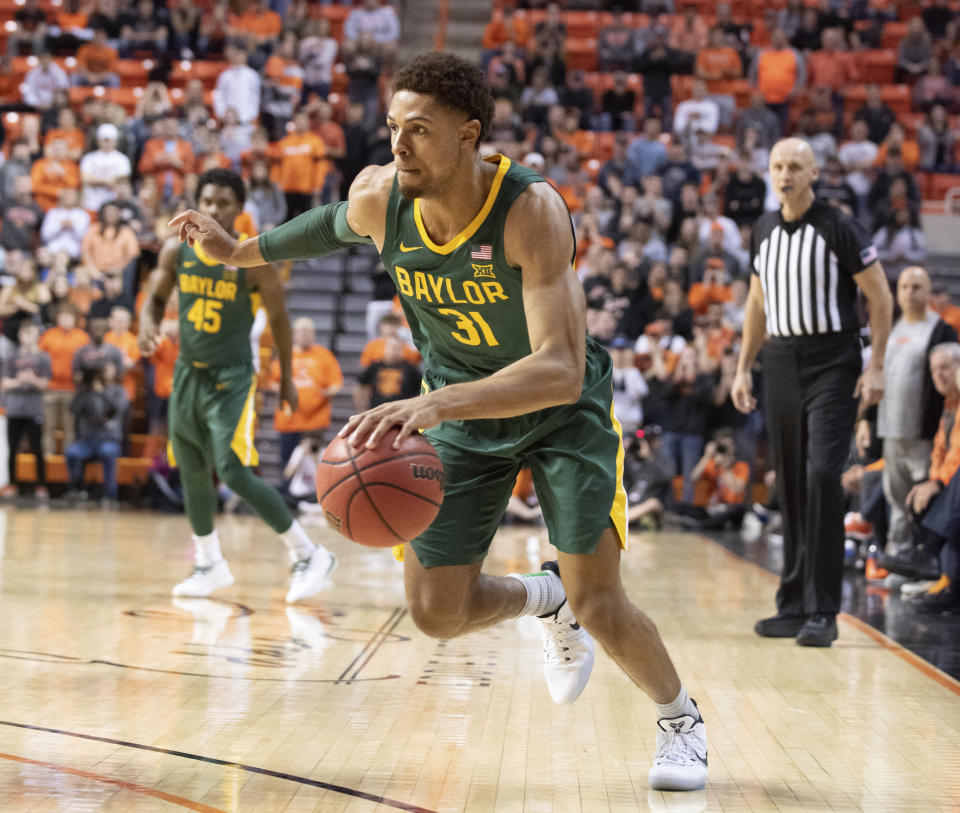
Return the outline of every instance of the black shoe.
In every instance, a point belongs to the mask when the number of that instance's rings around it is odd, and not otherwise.
[[[960,592],[951,585],[935,593],[928,592],[923,593],[907,602],[907,606],[918,613],[933,614],[960,610]]]
[[[761,637],[780,638],[790,638],[795,637],[808,619],[808,615],[782,614],[777,615],[757,621],[754,628],[755,633]]]
[[[838,632],[835,614],[823,613],[816,613],[809,618],[796,635],[796,643],[801,646],[822,647],[829,647],[838,636]]]
[[[876,559],[877,565],[893,573],[897,573],[915,580],[928,580],[935,581],[940,577],[941,571],[939,557],[931,554],[919,548],[912,547],[907,550],[893,555],[878,553]]]

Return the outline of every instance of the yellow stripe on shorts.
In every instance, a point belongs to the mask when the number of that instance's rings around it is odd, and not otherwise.
[[[259,462],[259,456],[254,444],[256,377],[253,376],[241,416],[236,426],[231,444],[231,448],[244,466],[257,466]]]
[[[621,549],[626,550],[628,546],[627,503],[627,494],[623,484],[624,462],[625,456],[621,426],[613,412],[613,406],[611,401],[611,421],[620,441],[616,459],[616,491],[610,515],[611,520],[618,535]]]

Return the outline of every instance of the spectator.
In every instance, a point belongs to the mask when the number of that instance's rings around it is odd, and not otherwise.
[[[87,211],[80,206],[77,188],[65,187],[59,193],[58,204],[47,212],[43,219],[40,234],[41,240],[45,248],[52,253],[65,252],[73,261],[81,257],[81,243],[90,225],[90,217]]]
[[[109,329],[104,338],[104,342],[117,348],[120,352],[122,359],[122,367],[117,373],[122,376],[122,385],[128,400],[132,404],[136,399],[136,394],[140,377],[138,373],[139,364],[141,357],[136,335],[131,331],[132,317],[131,310],[124,306],[114,306],[110,312],[109,319]]]
[[[252,123],[260,113],[261,81],[260,75],[247,64],[248,58],[247,54],[243,49],[229,45],[225,50],[230,67],[221,72],[217,79],[213,95],[213,106],[216,117],[223,120],[229,107],[235,107],[241,123]]]
[[[232,167],[239,167],[241,155],[249,149],[251,145],[252,133],[255,126],[251,123],[240,123],[235,107],[228,107],[220,128],[219,141],[223,153],[229,161]],[[293,98],[300,94],[294,93]]]
[[[32,163],[29,144],[25,139],[19,138],[12,141],[10,147],[10,155],[0,166],[0,205],[5,211],[11,204],[16,195],[16,178],[25,177],[29,180],[32,168]]]
[[[908,138],[904,127],[902,123],[895,121],[891,125],[886,138],[879,146],[876,161],[876,165],[883,165],[886,161],[888,153],[895,150],[899,152],[903,167],[907,172],[912,173],[919,167],[920,159],[920,151],[918,142]]]
[[[45,329],[44,335],[57,324],[57,315],[61,306],[69,303],[69,297],[71,286],[66,271],[51,270],[46,279],[46,284],[50,292],[51,300],[41,308],[41,322]]]
[[[729,286],[730,278],[726,265],[722,257],[706,257],[701,280],[691,284],[687,299],[690,306],[696,316],[705,316],[710,306],[714,304],[723,305],[732,299]]]
[[[703,49],[707,47],[709,35],[707,24],[699,14],[698,6],[694,3],[684,2],[680,14],[676,16],[670,31],[669,40],[670,47],[677,50],[694,56]]]
[[[657,172],[663,180],[663,191],[666,198],[676,201],[680,195],[680,191],[685,184],[694,184],[699,186],[701,179],[701,174],[690,160],[688,147],[679,139],[673,137],[667,150],[667,161],[661,165]]]
[[[882,474],[883,492],[890,510],[888,539],[876,542],[893,556],[910,546],[905,499],[913,485],[925,479],[938,423],[944,407],[944,396],[935,388],[931,370],[932,350],[946,342],[957,342],[957,333],[930,308],[930,279],[924,268],[915,266],[904,269],[897,280],[897,302],[903,314],[894,324],[886,349],[884,369],[885,383],[884,395],[877,408],[863,415],[857,423],[856,444],[859,455],[865,456],[872,439],[870,427],[874,412],[876,416],[876,435],[882,439],[884,466]]]
[[[99,211],[98,223],[89,229],[82,242],[82,253],[84,265],[97,281],[107,276],[120,276],[124,281],[124,290],[132,295],[135,289],[136,262],[140,255],[139,243],[135,234],[129,226],[121,221],[119,208],[113,200],[104,204]]]
[[[800,14],[800,23],[790,40],[790,44],[799,51],[807,55],[821,48],[821,34],[823,30],[817,9],[813,7],[808,7]]]
[[[750,105],[738,113],[735,124],[735,141],[738,149],[742,150],[747,147],[747,134],[752,129],[754,133],[754,141],[749,145],[749,149],[760,148],[768,151],[780,137],[781,131],[780,118],[767,106],[761,93],[753,92],[750,97]]]
[[[327,98],[332,84],[332,73],[339,49],[338,43],[330,34],[330,24],[328,19],[322,17],[308,22],[298,48],[299,61],[304,70],[301,102],[306,102],[313,94],[322,99]]]
[[[529,37],[529,33],[525,18],[516,14],[512,6],[502,8],[494,8],[492,16],[484,29],[481,42],[483,63],[485,66],[494,53],[500,50],[506,42],[511,42],[521,51],[526,48]]]
[[[108,43],[106,30],[95,27],[92,41],[80,47],[76,55],[76,66],[72,79],[75,86],[95,86],[118,87],[120,83],[117,72],[118,52]]]
[[[249,182],[248,202],[256,207],[256,223],[258,232],[267,231],[286,221],[287,209],[286,198],[279,186],[270,179],[270,172],[268,164],[263,161],[253,161]]]
[[[55,63],[51,54],[45,51],[40,51],[38,64],[27,72],[23,80],[22,89],[23,103],[38,111],[46,111],[53,105],[55,91],[68,89],[70,85],[70,80],[67,74],[59,65]]]
[[[363,104],[366,118],[373,122],[378,116],[380,97],[379,81],[383,68],[382,47],[369,31],[361,31],[358,39],[345,58],[345,67],[348,80],[347,94],[350,102]]]
[[[228,3],[224,0],[217,0],[201,18],[197,38],[197,53],[211,56],[223,54],[226,50],[226,43],[229,24]]]
[[[723,230],[723,248],[730,253],[736,253],[742,246],[742,238],[736,223],[731,219],[721,214],[719,207],[719,200],[716,193],[711,192],[703,196],[702,207],[702,214],[699,224],[699,239],[701,248],[706,247],[710,243],[712,231]]]
[[[885,140],[892,124],[896,121],[896,115],[890,107],[883,101],[880,86],[875,83],[869,83],[867,87],[867,93],[864,106],[855,112],[854,120],[862,120],[867,124],[869,140],[878,145]]]
[[[79,189],[81,172],[76,162],[67,157],[68,149],[66,140],[57,139],[50,142],[45,151],[45,157],[36,161],[31,171],[31,182],[36,202],[42,210],[48,211],[57,205],[61,191],[65,189]]]
[[[767,189],[765,181],[754,170],[749,160],[741,158],[736,164],[736,170],[727,182],[724,191],[724,214],[736,223],[738,227],[746,223],[752,224],[763,212]]]
[[[613,77],[613,86],[604,91],[601,102],[602,124],[605,129],[616,131],[625,131],[632,132],[635,128],[636,93],[627,85],[628,76],[624,71],[616,71]]]
[[[546,68],[542,67],[532,72],[531,82],[522,92],[520,102],[524,120],[542,127],[546,122],[547,112],[550,107],[559,104],[559,97],[555,88],[548,84],[548,72]]]
[[[33,495],[39,500],[46,500],[49,496],[42,439],[43,429],[43,400],[51,379],[51,357],[38,347],[39,330],[37,324],[31,321],[20,323],[18,334],[18,348],[10,359],[4,362],[4,373],[2,381],[3,401],[7,425],[7,441],[9,453],[9,484],[0,491],[0,497],[16,496],[18,492],[17,455],[22,439],[26,436],[29,448],[35,459],[37,484]]]
[[[537,47],[542,50],[550,49],[559,54],[563,53],[565,48],[567,35],[567,28],[560,15],[560,3],[550,1],[547,5],[547,14],[545,18],[537,23],[534,28],[534,37]]]
[[[935,104],[925,114],[924,121],[917,133],[917,140],[920,151],[919,167],[924,170],[939,172],[950,172],[956,169],[955,152],[958,134],[951,129],[945,108],[942,104]]]
[[[135,7],[120,15],[121,29],[118,45],[119,57],[127,59],[140,55],[161,56],[166,53],[170,21],[169,14],[165,6],[155,7],[153,0],[137,0]]]
[[[294,450],[308,432],[313,438],[321,439],[330,425],[332,410],[332,399],[342,389],[343,377],[338,361],[328,349],[315,343],[314,323],[307,317],[300,317],[293,322],[293,353],[292,357],[293,381],[298,393],[299,407],[290,414],[278,409],[274,415],[274,427],[280,435],[282,463],[287,464]],[[279,390],[281,370],[279,360],[274,360],[271,371],[272,389]]]
[[[360,46],[363,34],[369,34],[373,41],[380,46],[379,51],[387,64],[391,65],[395,55],[400,32],[399,21],[395,10],[392,5],[381,5],[379,0],[363,0],[362,6],[353,8],[348,15],[344,23],[343,34],[343,47],[345,55],[349,56]]]
[[[907,30],[905,35],[898,44],[894,81],[900,83],[913,80],[926,73],[934,57],[932,40],[921,17],[912,17],[907,23]]]
[[[367,367],[384,358],[386,342],[390,338],[398,338],[402,344],[402,359],[415,366],[420,364],[422,359],[419,353],[408,340],[409,330],[404,327],[403,319],[397,313],[386,313],[381,316],[377,324],[378,336],[367,342],[361,354],[360,361],[360,367]]]
[[[36,266],[33,257],[17,251],[10,251],[7,255],[7,270],[13,278],[12,283],[5,285],[0,291],[0,317],[3,321],[2,329],[3,335],[11,342],[17,342],[20,323],[38,321],[41,309],[51,299],[48,287],[38,280]]]
[[[906,267],[923,263],[926,259],[927,254],[925,237],[923,231],[915,221],[905,202],[894,207],[887,223],[874,236],[874,242],[885,271],[890,275],[897,274]]]
[[[105,337],[109,330],[109,319],[97,317],[89,319],[89,342],[77,350],[72,361],[72,370],[75,384],[79,384],[83,375],[90,372],[97,371],[103,372],[107,366],[113,366],[117,373],[124,368],[122,355],[117,348],[105,342]]]
[[[752,64],[749,78],[763,98],[767,106],[777,115],[781,125],[781,133],[785,132],[791,102],[800,93],[806,82],[806,71],[804,59],[788,42],[786,33],[781,27],[772,31],[770,46],[761,50]]]
[[[634,363],[635,355],[632,341],[625,335],[616,335],[610,344],[609,349],[613,365],[613,411],[622,428],[624,437],[634,434],[643,424],[643,411],[642,400],[650,391],[645,379]]]
[[[77,326],[77,308],[69,302],[62,305],[56,315],[56,326],[46,330],[40,339],[39,347],[51,357],[52,373],[48,390],[44,393],[43,404],[44,448],[48,456],[57,453],[55,431],[62,431],[64,449],[73,441],[74,425],[69,409],[75,388],[73,373],[73,359],[78,350],[89,343],[91,337]]]
[[[171,112],[156,121],[153,125],[153,137],[146,141],[138,165],[138,170],[141,175],[149,175],[153,177],[162,200],[167,201],[184,193],[184,176],[193,171],[196,159],[190,143],[178,136],[178,118]]]
[[[74,269],[73,282],[68,299],[77,309],[79,316],[80,323],[86,327],[88,314],[93,304],[102,297],[102,290],[92,284],[90,271],[84,265],[79,265]]]
[[[812,52],[809,56],[807,62],[808,84],[812,87],[818,86],[829,88],[837,117],[842,123],[844,98],[846,89],[860,81],[859,71],[853,54],[843,50],[843,36],[839,30],[831,28],[824,31],[822,35],[823,44],[821,49]]]
[[[726,249],[724,243],[726,236],[725,229],[721,226],[717,228],[711,227],[708,234],[706,246],[695,256],[694,261],[696,272],[692,277],[693,281],[703,281],[709,267],[722,270],[722,284],[726,285],[730,280],[742,276],[743,269],[736,255]]]
[[[730,287],[731,299],[724,304],[723,321],[737,333],[742,333],[748,289],[748,282],[742,278],[733,278]]]
[[[627,71],[632,68],[636,53],[634,46],[634,30],[625,22],[622,9],[614,8],[611,23],[600,30],[597,45],[600,68],[603,72]]]
[[[106,34],[107,40],[114,44],[120,38],[122,23],[118,0],[97,0],[95,11],[89,15],[86,26],[90,29],[102,29]]]
[[[8,35],[7,48],[7,53],[12,56],[22,55],[24,45],[28,46],[28,52],[36,55],[42,53],[45,49],[45,43],[49,28],[49,21],[46,13],[40,6],[38,0],[25,0],[24,5],[18,8],[14,14],[15,30]]]
[[[279,14],[272,10],[264,0],[250,0],[243,8],[242,14],[236,15],[228,15],[228,37],[234,45],[244,50],[248,56],[250,67],[258,71],[263,69],[283,28],[283,22]]]
[[[712,404],[714,385],[714,376],[700,367],[696,350],[689,346],[680,353],[675,369],[669,380],[667,395],[669,405],[668,424],[665,428],[664,447],[677,468],[675,470],[683,475],[682,503],[693,504],[695,481],[692,476],[703,451],[710,404]]]
[[[672,500],[673,464],[663,449],[663,432],[659,425],[648,425],[632,434],[624,436],[625,455],[624,462],[624,484],[628,494],[628,522],[639,523],[642,529],[650,531],[659,530],[665,508]]]
[[[865,211],[866,197],[869,192],[873,170],[878,150],[877,145],[868,139],[869,130],[866,122],[862,120],[854,120],[850,127],[850,139],[842,144],[838,152],[838,156],[847,173],[846,180],[856,195],[859,203],[857,212],[862,215]]]
[[[85,463],[95,460],[101,462],[103,467],[104,502],[108,505],[117,503],[116,461],[121,452],[125,419],[129,403],[123,388],[117,383],[117,369],[112,363],[102,367],[87,368],[83,373],[70,407],[76,423],[76,439],[67,448],[65,454],[70,477],[71,491],[66,495],[67,499],[86,499],[86,493],[82,491]]]
[[[506,41],[499,52],[495,53],[490,60],[488,68],[488,75],[491,79],[500,71],[506,72],[510,86],[520,92],[526,83],[526,67],[521,55],[512,41]]]
[[[739,528],[746,510],[745,505],[749,483],[750,463],[737,459],[733,439],[726,433],[719,432],[707,445],[702,456],[689,476],[696,483],[704,482],[709,489],[706,507],[685,503],[677,509],[687,521],[684,525],[700,529],[718,529],[726,527]]]
[[[857,209],[857,196],[852,187],[848,184],[842,162],[835,156],[829,156],[819,178],[814,182],[813,187],[816,197],[842,209],[849,215],[856,215]]]
[[[825,131],[813,110],[807,109],[802,112],[798,121],[796,137],[808,143],[813,154],[817,165],[821,169],[825,166],[827,158],[835,154],[837,149],[836,141],[832,134]]]
[[[414,397],[419,394],[421,375],[417,367],[404,360],[404,344],[398,337],[387,337],[385,341],[383,359],[372,363],[361,372],[354,393],[354,402],[357,409],[364,410],[392,401]]]
[[[91,304],[88,315],[90,319],[100,318],[111,319],[116,308],[125,309],[132,314],[134,299],[123,291],[123,281],[121,275],[108,275],[103,280],[103,296]],[[114,326],[111,322],[110,329],[114,331]],[[108,343],[117,344],[107,339]]]
[[[277,182],[285,194],[288,218],[295,217],[313,206],[315,197],[324,184],[326,150],[323,140],[309,129],[309,114],[301,109],[293,117],[293,131],[278,143],[280,161],[276,176]]]
[[[5,251],[33,252],[38,243],[40,226],[45,213],[37,203],[32,193],[33,184],[29,176],[20,176],[15,179],[13,199],[9,201],[3,215],[3,221],[0,227],[0,243]]]
[[[740,78],[743,74],[743,65],[737,51],[726,43],[724,30],[718,24],[710,29],[708,43],[706,47],[698,51],[695,61],[695,76],[707,83],[707,89],[712,92],[716,92],[726,81]]]
[[[568,73],[566,84],[560,88],[558,93],[560,102],[567,110],[568,114],[572,108],[579,112],[579,126],[583,128],[590,128],[595,106],[595,97],[593,91],[585,85],[585,73],[580,70],[573,70]]]
[[[937,59],[933,59],[926,73],[917,80],[913,89],[913,103],[915,108],[925,110],[938,103],[951,108],[957,100],[958,96],[957,90],[944,73],[941,64]]]
[[[176,0],[171,4],[170,13],[170,51],[182,59],[191,59],[198,50],[197,40],[200,23],[200,13],[191,0]]]
[[[114,199],[118,182],[131,176],[131,164],[129,158],[116,148],[119,135],[117,127],[109,122],[98,126],[96,132],[98,149],[85,154],[80,163],[80,172],[83,189],[82,203],[86,210],[96,212],[105,203]]]
[[[77,124],[77,116],[69,106],[57,110],[57,127],[47,130],[44,139],[44,148],[48,147],[54,140],[63,139],[67,145],[66,158],[71,161],[77,162],[81,159],[86,146],[86,140],[84,132]]]
[[[677,136],[690,140],[694,132],[703,132],[713,136],[719,128],[720,114],[719,107],[716,102],[708,98],[706,84],[703,80],[697,79],[693,82],[692,93],[692,98],[684,101],[677,105],[673,126],[673,131]]]
[[[868,193],[867,203],[868,209],[872,216],[872,230],[876,231],[886,224],[890,211],[905,203],[912,212],[919,212],[921,197],[919,189],[912,175],[904,169],[903,162],[899,150],[895,148],[890,150],[882,167],[877,173]]]
[[[648,119],[658,112],[664,127],[669,127],[672,114],[672,100],[671,77],[678,72],[683,58],[680,52],[667,44],[666,32],[662,26],[654,25],[651,29],[650,43],[640,54],[636,62],[635,71],[643,75],[644,105],[644,116]]]

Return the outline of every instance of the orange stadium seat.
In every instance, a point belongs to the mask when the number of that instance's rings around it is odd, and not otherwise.
[[[596,70],[598,61],[596,40],[592,38],[588,39],[572,39],[568,38],[566,52],[568,69],[575,70],[591,71]]]
[[[960,175],[956,174],[936,173],[927,173],[927,181],[925,187],[921,187],[924,191],[924,196],[925,200],[941,201],[945,199],[948,191],[954,188],[960,187]]]
[[[907,28],[907,22],[898,21],[889,21],[884,24],[881,37],[881,48],[895,50],[901,39],[905,36]]]
[[[130,87],[145,86],[148,80],[149,71],[154,67],[154,61],[147,59],[120,59],[117,64],[117,73],[123,86]]]
[[[213,89],[217,79],[222,71],[229,67],[229,63],[224,61],[202,60],[191,61],[187,60],[182,60],[174,63],[173,69],[170,74],[169,81],[170,85],[185,85],[190,79],[200,79],[206,88]]]
[[[563,14],[563,20],[566,25],[568,38],[580,39],[593,38],[597,38],[599,27],[599,16],[597,12],[593,11],[568,11]]]
[[[896,62],[896,51],[889,49],[874,49],[861,52],[855,56],[862,67],[862,80],[867,83],[889,84],[894,82],[894,73]]]

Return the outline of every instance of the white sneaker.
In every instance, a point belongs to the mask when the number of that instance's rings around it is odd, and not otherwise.
[[[290,587],[286,596],[286,603],[293,603],[314,595],[321,591],[326,585],[327,578],[335,568],[337,563],[336,557],[321,545],[317,545],[310,557],[294,563],[291,569],[292,574]]]
[[[544,672],[548,690],[553,701],[558,704],[571,704],[577,699],[585,688],[591,674],[594,662],[594,640],[577,622],[565,598],[557,611],[548,617],[539,617],[544,657]],[[542,569],[552,575],[548,576],[560,582],[555,562],[543,563]]]
[[[234,584],[234,578],[225,559],[221,559],[211,565],[203,567],[195,566],[193,571],[189,577],[174,587],[171,595],[202,598],[207,596],[216,590]]]
[[[648,779],[651,788],[655,790],[674,791],[691,791],[704,789],[707,777],[707,743],[704,722],[687,715],[674,718],[664,718],[657,721],[661,730],[657,736],[657,749]]]

